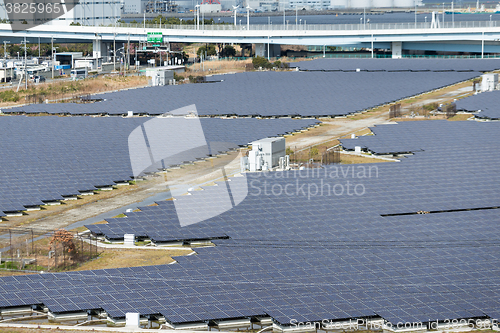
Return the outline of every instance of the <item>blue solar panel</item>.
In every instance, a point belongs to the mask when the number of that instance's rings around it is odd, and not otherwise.
[[[250,72],[215,76],[210,79],[218,82],[207,84],[186,84],[175,86],[141,88],[101,95],[106,101],[88,104],[65,103],[61,104],[38,104],[2,110],[7,113],[30,112],[45,112],[51,114],[104,114],[119,115],[126,114],[129,110],[139,114],[160,115],[166,113],[165,107],[176,109],[186,106],[186,101],[197,106],[199,115],[219,116],[224,115],[255,116],[329,116],[346,115],[365,110],[479,76],[479,72],[385,72],[291,72]]]
[[[172,323],[269,315],[279,325],[290,325],[292,320],[305,321],[334,320],[378,316],[392,322],[424,321],[495,316],[497,312],[500,253],[500,243],[492,234],[500,222],[500,178],[498,149],[500,144],[495,138],[500,129],[500,123],[427,121],[378,126],[373,129],[375,135],[359,139],[369,151],[374,146],[387,149],[395,146],[406,151],[417,149],[413,156],[403,158],[401,162],[330,166],[326,169],[250,174],[233,181],[252,185],[244,201],[229,210],[200,223],[180,227],[172,201],[160,202],[128,217],[110,220],[108,224],[88,226],[94,233],[133,233],[138,227],[141,232],[152,232],[163,241],[174,238],[188,239],[226,235],[227,239],[212,240],[216,247],[196,248],[197,256],[175,257],[177,263],[171,265],[129,268],[0,278],[0,286],[5,290],[17,290],[23,293],[0,293],[0,305],[45,303],[51,312],[88,309],[89,305],[104,310],[112,317],[123,317],[126,311],[138,311],[142,314],[161,313]],[[213,205],[218,205],[222,197],[217,187],[181,198],[195,209],[210,198]],[[342,194],[301,193],[300,188],[313,191],[313,184],[326,191],[326,184],[345,186]],[[364,193],[347,193],[347,182],[364,186]],[[363,168],[376,167],[377,173],[362,178],[358,173]],[[286,185],[295,187],[293,192],[272,193],[272,188],[285,190]],[[416,214],[418,210],[426,211],[435,210],[440,213]],[[343,140],[342,144],[348,147],[350,140]],[[146,300],[158,303],[145,304]]]
[[[0,118],[0,150],[4,156],[0,165],[0,217],[6,212],[22,211],[31,206],[42,205],[50,201],[63,200],[65,196],[71,196],[94,190],[101,186],[111,186],[120,181],[130,181],[134,175],[132,171],[129,152],[128,137],[133,130],[152,118],[146,117],[125,119],[127,118],[53,117],[49,116],[43,117],[5,116]],[[155,163],[148,171],[153,171],[173,165],[208,157],[208,153],[216,154],[242,146],[261,138],[293,132],[317,124],[316,120],[302,119],[226,119],[204,118],[199,121],[209,149],[187,150],[168,159],[168,163]],[[162,131],[168,133],[172,149],[178,149],[173,142],[188,141],[182,129],[193,123],[192,119],[178,118],[161,118]]]

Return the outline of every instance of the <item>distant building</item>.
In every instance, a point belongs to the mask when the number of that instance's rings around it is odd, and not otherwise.
[[[95,0],[91,1],[83,0],[78,2],[75,7],[68,11],[63,15],[53,20],[48,21],[46,24],[55,25],[67,25],[79,23],[83,25],[109,25],[115,23],[121,16],[122,5],[120,0]],[[12,21],[8,16],[4,2],[0,0],[0,19],[7,19]]]
[[[143,13],[145,9],[147,1],[141,0],[125,0],[123,6],[123,13],[132,14]]]
[[[331,0],[330,8],[336,9],[339,8],[391,8],[395,7],[406,8],[414,7],[416,5],[421,5],[423,1],[417,0],[415,5],[415,0]]]

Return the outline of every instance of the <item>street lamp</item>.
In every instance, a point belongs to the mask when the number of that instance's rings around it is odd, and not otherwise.
[[[454,3],[452,0],[451,4],[452,20],[452,26],[454,29]]]
[[[52,79],[54,79],[54,64],[55,66],[54,59],[54,48],[53,43],[54,39],[55,38],[51,37],[51,57],[52,73]]]
[[[195,6],[196,10],[196,15],[197,21],[196,25],[198,31],[199,29],[199,9],[200,5],[198,4]]]
[[[6,44],[11,42],[9,41],[5,41],[3,42],[4,44],[4,58],[7,59],[7,53]]]
[[[249,13],[251,8],[248,4],[246,8],[247,10],[247,30],[250,30],[249,15]]]
[[[236,9],[239,8],[239,4],[238,6],[234,6],[233,4],[232,8],[233,6],[234,16],[234,26],[238,25],[237,24],[237,20],[236,15],[237,17],[237,13]]]
[[[25,83],[25,87],[26,91],[28,87],[28,83],[27,66],[27,43],[26,36],[24,36],[24,69]]]
[[[295,6],[296,12],[296,20],[295,18],[296,23],[296,27],[297,29],[298,21],[298,9],[297,5]]]
[[[445,16],[445,4],[443,1],[443,21],[442,19],[443,24],[443,28],[444,28]]]

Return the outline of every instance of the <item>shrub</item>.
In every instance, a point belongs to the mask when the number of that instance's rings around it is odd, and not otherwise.
[[[7,91],[0,92],[0,99],[4,102],[15,102],[19,101],[20,98],[18,94],[12,90],[5,90]]]

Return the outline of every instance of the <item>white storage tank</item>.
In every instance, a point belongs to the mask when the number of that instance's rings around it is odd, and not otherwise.
[[[395,7],[394,4],[394,0],[374,0],[373,3],[374,7],[389,8]]]
[[[370,8],[374,6],[372,5],[373,1],[371,0],[349,0],[350,6],[352,8]],[[361,21],[360,22],[361,24]]]
[[[394,7],[415,7],[415,0],[394,0]],[[417,1],[417,5],[419,4]]]
[[[337,8],[347,8],[348,6],[348,0],[331,0],[330,4],[330,8],[336,9]]]

